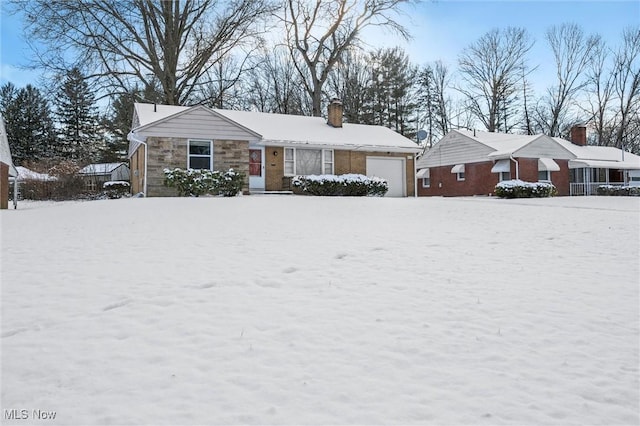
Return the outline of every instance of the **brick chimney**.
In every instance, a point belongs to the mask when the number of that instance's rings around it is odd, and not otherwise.
[[[339,99],[335,98],[331,100],[328,106],[328,117],[327,122],[330,126],[338,128],[342,128],[343,116],[343,107],[342,103]]]
[[[576,145],[585,146],[587,145],[587,137],[586,126],[581,125],[577,125],[572,127],[570,131],[570,138],[572,143]]]

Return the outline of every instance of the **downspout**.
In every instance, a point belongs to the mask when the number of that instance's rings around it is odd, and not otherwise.
[[[417,198],[418,196],[418,187],[417,168],[417,161],[416,154],[413,155],[414,171],[414,198]]]
[[[516,180],[519,180],[519,165],[518,161],[514,158],[512,154],[510,154],[510,158],[515,164],[516,176]]]
[[[131,132],[127,135],[127,139],[131,142],[135,142],[140,144],[144,146],[145,150],[144,163],[144,173],[143,188],[143,192],[145,199],[147,196],[147,182],[148,178],[147,174],[148,162],[148,147],[147,143],[143,140],[135,136],[134,132]]]
[[[17,174],[14,178],[14,185],[13,198],[13,202],[14,210],[17,209],[17,205],[18,189],[18,178]]]

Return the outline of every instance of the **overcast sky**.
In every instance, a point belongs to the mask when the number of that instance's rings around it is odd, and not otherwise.
[[[587,32],[598,33],[613,46],[619,42],[622,29],[628,26],[640,26],[640,0],[580,1],[484,1],[480,0],[470,1],[438,0],[424,2],[407,10],[406,23],[413,35],[413,40],[407,43],[379,30],[363,37],[372,47],[399,45],[409,52],[412,62],[420,64],[441,59],[453,69],[456,63],[456,59],[461,50],[493,28],[512,26],[525,27],[536,42],[530,54],[530,66],[540,66],[532,76],[534,88],[540,90],[553,81],[553,59],[544,39],[544,33],[549,26],[569,22],[578,24]],[[31,54],[22,34],[22,23],[19,16],[9,16],[3,8],[1,18],[0,82],[12,81],[18,88],[30,83],[37,84],[38,73],[19,68],[28,63]]]

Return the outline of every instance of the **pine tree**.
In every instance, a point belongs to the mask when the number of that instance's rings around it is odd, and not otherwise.
[[[78,160],[82,162],[90,162],[96,160],[100,155],[103,143],[99,130],[97,110],[94,96],[79,69],[74,67],[67,74],[59,90],[56,100],[57,115],[60,128],[58,147],[60,157],[68,159]]]
[[[0,112],[4,118],[9,144],[15,165],[21,165],[39,161],[54,156],[53,146],[55,139],[55,131],[53,123],[51,110],[48,102],[36,87],[29,85],[21,89],[16,89],[13,84],[7,83],[0,88]]]

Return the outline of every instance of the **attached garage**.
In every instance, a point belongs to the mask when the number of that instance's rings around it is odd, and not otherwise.
[[[389,189],[386,195],[388,197],[402,197],[406,196],[406,163],[404,158],[392,157],[379,157],[367,156],[366,161],[366,175],[379,177],[384,179],[388,182]]]

